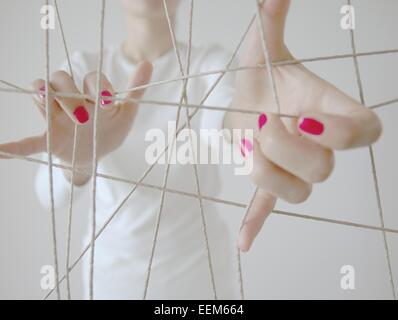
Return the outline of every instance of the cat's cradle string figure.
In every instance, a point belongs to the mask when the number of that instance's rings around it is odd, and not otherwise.
[[[249,248],[266,217],[270,213],[382,232],[391,286],[392,296],[396,298],[390,253],[386,233],[398,233],[398,230],[385,227],[373,149],[369,148],[381,227],[283,211],[273,209],[277,197],[296,203],[305,200],[309,195],[312,184],[323,181],[332,171],[328,166],[318,173],[292,160],[298,149],[308,151],[308,163],[318,160],[328,164],[332,156],[331,150],[371,145],[379,136],[376,120],[370,110],[396,103],[396,99],[361,109],[365,102],[358,57],[397,53],[398,49],[357,53],[354,30],[350,30],[352,53],[340,55],[302,59],[294,59],[282,42],[275,46],[275,42],[284,27],[289,1],[271,0],[261,3],[257,0],[252,2],[255,13],[232,55],[222,66],[215,69],[198,69],[197,53],[192,46],[194,11],[194,0],[189,1],[188,45],[183,45],[177,41],[173,29],[173,16],[177,1],[159,1],[171,45],[170,52],[162,55],[154,64],[154,71],[162,67],[166,75],[172,62],[178,73],[175,79],[160,78],[149,82],[153,69],[149,63],[134,64],[136,76],[129,80],[128,88],[117,92],[103,75],[113,77],[109,68],[114,59],[128,65],[123,59],[120,48],[108,50],[104,49],[104,34],[106,18],[106,0],[101,1],[99,54],[88,63],[97,70],[83,79],[84,75],[76,74],[77,56],[69,53],[57,0],[53,3],[62,36],[70,79],[64,74],[50,75],[49,64],[50,60],[49,29],[45,30],[47,64],[43,100],[47,117],[47,134],[36,152],[18,154],[12,144],[1,145],[0,154],[5,157],[20,159],[48,166],[48,182],[53,239],[56,286],[45,295],[48,299],[54,291],[61,299],[60,284],[66,281],[68,298],[72,298],[69,275],[88,252],[89,259],[87,275],[88,298],[96,299],[96,282],[99,294],[107,290],[119,291],[117,287],[108,287],[96,279],[96,263],[101,277],[107,263],[102,257],[104,245],[94,246],[101,237],[108,241],[110,225],[120,227],[122,219],[126,216],[126,207],[144,188],[156,193],[150,197],[154,215],[152,220],[144,222],[153,229],[146,235],[150,245],[150,251],[137,252],[137,261],[148,261],[140,266],[140,285],[134,276],[128,277],[131,286],[142,286],[142,298],[146,299],[153,283],[153,265],[159,243],[158,238],[168,209],[166,195],[179,195],[189,200],[195,209],[198,228],[195,232],[204,251],[201,257],[208,272],[206,286],[210,288],[213,299],[223,298],[218,285],[213,259],[219,254],[214,254],[208,232],[210,224],[204,200],[242,208],[245,212],[240,229],[240,236],[236,251],[238,281],[240,289],[240,298],[245,298],[241,262],[241,251]],[[201,114],[226,113],[219,122],[227,128],[252,128],[256,134],[256,141],[245,140],[243,156],[247,157],[254,152],[254,159],[264,158],[260,172],[295,188],[295,192],[288,192],[279,185],[265,185],[263,176],[259,175],[254,178],[257,188],[249,205],[203,195],[202,189],[205,184],[200,178],[197,164],[187,164],[184,172],[194,180],[194,191],[183,191],[170,186],[170,164],[166,164],[159,183],[146,182],[157,163],[148,166],[136,165],[141,171],[139,178],[121,177],[100,170],[98,160],[120,146],[127,136],[127,131],[106,151],[97,147],[103,130],[107,131],[106,113],[113,108],[124,113],[124,120],[131,119],[126,128],[136,119],[149,119],[147,104],[157,106],[162,110],[171,110],[167,115],[175,121],[176,134],[163,152],[174,145],[183,129],[192,129]],[[305,70],[301,63],[337,59],[353,58],[362,104],[356,102]],[[72,261],[70,250],[74,198],[76,181],[87,183],[91,176],[91,210],[89,242],[77,259]],[[61,170],[69,175],[69,210],[65,272],[59,272],[55,214],[53,170]],[[321,114],[309,109],[297,110],[285,106],[309,104],[300,94],[290,97],[292,88],[282,82],[284,67],[293,67],[293,78],[308,81],[309,93],[324,91],[323,107],[327,109],[333,99],[342,105],[347,104],[359,117],[346,117],[345,110],[333,115]],[[69,131],[72,142],[63,163],[53,163],[53,151],[58,155],[56,136],[57,128],[51,120],[51,104],[54,98],[74,122]],[[79,100],[88,103],[91,127],[90,150],[88,160],[82,161],[79,143],[85,128],[76,115],[76,109],[69,109],[68,102]],[[105,216],[101,212],[102,199],[98,199],[98,189],[103,187],[102,181],[108,180],[123,183],[122,192]],[[167,85],[181,86],[173,101],[159,94],[158,99],[142,98],[145,90],[159,89]],[[228,106],[218,97],[217,90],[228,91],[222,80],[232,74],[236,75],[236,93]],[[40,94],[39,90],[22,88],[2,80],[4,86],[0,91],[34,95]],[[270,142],[268,136],[273,132],[279,132],[276,136],[290,151],[282,155]],[[210,75],[212,76],[198,97],[192,97],[192,84]],[[305,139],[285,133],[281,127],[282,121],[286,126],[295,125]],[[233,64],[247,37],[249,50],[243,52],[238,68]],[[264,98],[260,92],[251,92],[254,83],[261,83],[268,93]],[[364,132],[355,125],[359,120],[375,129]],[[40,152],[48,152],[48,160],[38,160],[30,156]],[[331,127],[341,133],[354,133],[356,138],[346,141],[344,134],[331,133]],[[84,80],[84,94],[77,90],[80,80]],[[63,90],[60,78],[69,83],[69,90]],[[188,136],[192,150],[195,150],[192,136]],[[210,51],[209,57],[217,57],[219,53]],[[214,116],[207,116],[205,126]],[[134,68],[126,67],[130,74]],[[276,169],[275,163],[284,170]],[[136,114],[139,103],[140,113]],[[261,222],[254,225],[256,219]]]

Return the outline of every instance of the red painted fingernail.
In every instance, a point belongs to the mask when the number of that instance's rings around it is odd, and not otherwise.
[[[75,109],[74,114],[75,116],[78,121],[82,124],[86,123],[89,119],[89,114],[86,108],[82,106],[79,106]]]
[[[267,116],[265,114],[261,114],[258,119],[258,126],[260,130],[261,130],[264,125],[266,124],[267,120]]]
[[[310,118],[303,118],[300,123],[299,126],[300,130],[301,130],[312,135],[320,135],[323,133],[324,129],[324,125],[320,122],[314,119]]]
[[[253,145],[250,140],[246,139],[242,139],[241,142],[240,150],[243,157],[246,157],[247,154],[246,151],[249,153],[251,153],[253,150]]]
[[[40,93],[39,92],[39,97],[43,99],[45,98],[45,86],[44,86],[39,89]]]
[[[104,97],[111,97],[113,96],[110,91],[106,90],[105,90],[101,92],[101,96]],[[101,105],[106,106],[104,105],[108,105],[112,103],[112,100],[107,100],[103,98],[102,100],[101,98]]]

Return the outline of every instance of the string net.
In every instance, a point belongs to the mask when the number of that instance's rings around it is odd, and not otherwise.
[[[208,110],[261,115],[260,111],[219,106],[206,105],[207,100],[227,73],[237,72],[253,69],[261,69],[266,72],[271,84],[273,98],[275,105],[275,114],[283,118],[297,118],[297,115],[281,113],[277,84],[274,77],[274,68],[283,66],[322,61],[327,61],[351,58],[355,68],[355,76],[361,103],[371,109],[377,109],[393,105],[398,102],[398,98],[367,106],[365,97],[358,57],[379,56],[398,53],[398,49],[394,49],[364,52],[357,52],[355,30],[350,28],[350,40],[351,52],[345,54],[272,62],[270,58],[265,28],[265,18],[260,12],[263,0],[253,0],[256,10],[239,40],[225,68],[220,70],[212,70],[194,74],[190,73],[194,8],[195,0],[189,0],[188,53],[184,65],[173,28],[166,0],[162,0],[180,76],[176,78],[157,81],[131,88],[116,91],[114,97],[101,97],[100,78],[102,71],[104,52],[104,32],[106,16],[106,0],[100,0],[100,36],[94,121],[93,143],[93,156],[92,173],[76,168],[76,161],[78,126],[75,125],[71,167],[54,163],[52,153],[50,96],[90,99],[89,95],[64,92],[49,92],[50,66],[50,38],[49,29],[45,29],[45,59],[46,63],[45,74],[45,102],[47,117],[47,161],[28,156],[23,156],[0,151],[1,156],[48,166],[51,233],[52,231],[53,260],[56,282],[55,288],[47,292],[43,299],[49,299],[55,292],[57,299],[61,299],[60,285],[66,281],[67,298],[71,300],[71,291],[70,274],[88,253],[90,261],[89,276],[89,298],[94,299],[95,242],[116,216],[138,188],[148,188],[160,191],[159,208],[156,220],[142,297],[146,300],[149,287],[153,260],[156,253],[156,248],[166,194],[170,193],[188,197],[197,202],[200,213],[204,244],[208,263],[209,279],[214,299],[218,298],[207,229],[206,217],[203,200],[234,207],[241,208],[243,213],[239,231],[242,227],[248,211],[258,190],[257,188],[248,204],[204,195],[201,191],[197,165],[192,163],[196,189],[196,193],[182,191],[168,187],[170,160],[165,167],[163,182],[161,186],[143,182],[169,148],[173,147],[178,136],[183,129],[191,127],[191,120],[202,110]],[[152,105],[159,107],[176,107],[175,136],[158,157],[156,162],[148,168],[137,181],[98,172],[97,135],[99,129],[98,110],[102,98],[109,100],[136,102],[143,106]],[[59,256],[58,252],[54,198],[53,168],[71,171],[71,181],[75,174],[92,176],[91,197],[91,241],[86,245],[77,259],[71,261],[71,238],[74,207],[74,184],[71,182],[68,215],[65,271],[60,276]],[[385,226],[374,148],[370,145],[369,152],[375,195],[377,201],[380,226],[371,225],[273,209],[273,214],[306,220],[346,226],[366,230],[372,230],[382,233],[392,297],[396,300],[396,294],[391,262],[390,250],[387,239],[387,233],[398,234],[398,230]],[[129,184],[131,189],[101,227],[96,225],[96,187],[98,178]],[[232,66],[251,28],[256,22],[261,32],[261,43],[266,63],[253,66]],[[122,97],[125,93],[166,84],[173,82],[182,82],[182,88],[179,101],[159,101],[144,99],[137,99]],[[189,80],[210,75],[219,75],[198,104],[189,103],[187,88]],[[45,0],[44,4],[54,6],[70,75],[74,81],[74,74],[58,1]],[[5,80],[1,80],[0,92],[34,95],[41,92],[24,88]],[[236,245],[237,277],[241,299],[245,298],[243,270],[240,250]],[[192,136],[189,136],[191,149],[194,150]],[[347,5],[352,5],[351,0],[347,0]]]

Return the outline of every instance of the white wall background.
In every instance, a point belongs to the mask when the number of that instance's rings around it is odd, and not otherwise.
[[[343,299],[392,298],[382,237],[379,232],[273,215],[268,220],[252,251],[243,256],[246,293],[248,298],[260,299],[288,298]],[[20,161],[0,161],[0,299],[40,299],[44,293],[39,287],[41,265],[52,263],[51,252],[50,217],[47,211],[40,207],[33,190],[34,176],[38,165]],[[305,204],[295,206],[279,203],[278,208],[311,215],[376,225],[380,225],[368,151],[363,149],[338,154],[335,173],[327,182],[316,187],[312,196]],[[0,0],[0,78],[27,87],[32,79],[44,77],[44,37],[39,25],[41,0]],[[350,53],[349,33],[340,29],[340,9],[345,0],[293,0],[287,31],[287,41],[293,53],[299,58]],[[196,0],[194,44],[204,46],[219,42],[232,51],[254,12],[253,2],[245,0]],[[397,181],[398,175],[397,129],[398,105],[394,104],[377,111],[384,123],[384,135],[375,147],[377,166],[386,226],[398,229]],[[398,2],[394,0],[354,0],[357,16],[358,52],[398,48],[397,27]],[[96,50],[98,46],[99,1],[93,0],[59,0],[70,50]],[[0,143],[42,132],[45,125],[29,98],[19,94],[0,93]],[[366,100],[369,105],[397,97],[398,54],[360,58]],[[358,97],[352,59],[308,63],[309,68],[330,81],[349,94]],[[254,187],[242,178],[235,177],[229,167],[223,173],[225,184],[222,197],[247,203]],[[124,37],[122,12],[119,0],[108,1],[106,39],[108,44],[121,42]],[[356,290],[345,291],[340,288],[340,267],[349,264],[356,268]],[[58,32],[54,32],[51,48],[52,70],[65,58]],[[392,254],[392,265],[395,275],[396,287],[398,282],[398,234],[388,234],[388,241]],[[85,227],[86,217],[82,214],[75,219],[73,256],[79,253],[81,235]],[[235,232],[243,212],[233,207],[221,207],[233,233]],[[64,252],[64,236],[66,228],[66,210],[57,212],[60,252]],[[183,1],[178,28],[180,39],[185,39],[188,8],[187,1]],[[73,278],[74,297],[80,297],[80,275],[78,269]]]

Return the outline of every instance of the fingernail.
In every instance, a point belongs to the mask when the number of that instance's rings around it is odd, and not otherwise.
[[[105,90],[101,92],[101,96],[104,97],[104,96],[107,97],[111,97],[113,96],[110,91],[106,90]],[[112,100],[107,100],[103,98],[100,102],[102,106],[108,105],[112,103]]]
[[[246,139],[242,139],[241,142],[240,150],[243,157],[246,157],[248,151],[249,154],[250,153],[253,151],[253,145],[250,140]]]
[[[42,87],[38,90],[40,91],[39,96],[42,100],[43,99],[45,98],[45,86]]]
[[[324,125],[320,122],[314,119],[310,118],[303,118],[300,123],[299,126],[300,130],[301,130],[312,135],[320,135],[323,133],[324,129]]]
[[[89,114],[86,108],[82,106],[79,106],[75,109],[74,114],[75,116],[78,121],[82,124],[86,123],[89,119]]]
[[[258,126],[260,130],[261,130],[264,125],[266,124],[267,120],[267,116],[265,114],[261,114],[258,119]]]

